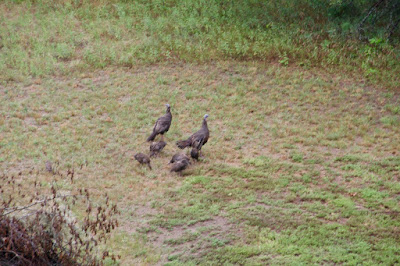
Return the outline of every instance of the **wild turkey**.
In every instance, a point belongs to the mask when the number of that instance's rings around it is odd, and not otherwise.
[[[192,135],[186,140],[181,140],[176,143],[179,148],[182,149],[189,147],[195,148],[194,154],[201,151],[202,146],[206,144],[209,138],[209,130],[207,124],[207,119],[208,115],[207,113],[204,117],[201,129]]]
[[[171,172],[175,172],[179,173],[187,168],[190,163],[190,159],[184,154],[180,154],[178,153],[174,155],[171,160],[170,163],[172,163]]]
[[[150,157],[152,157],[156,155],[163,150],[163,149],[167,144],[167,143],[163,141],[158,141],[160,142],[153,142],[150,146]]]
[[[51,162],[50,161],[46,161],[45,166],[47,171],[53,174],[54,174],[54,170]]]
[[[192,148],[191,153],[191,158],[192,158],[196,160],[200,159],[199,158],[199,150],[196,148]]]
[[[174,163],[173,164],[170,171],[172,172],[176,172],[179,173],[187,168],[187,167],[190,163],[190,161],[184,160],[180,160],[182,161],[178,161]]]
[[[182,153],[176,153],[172,158],[170,161],[170,164],[176,162],[185,160],[186,161],[190,162],[190,158],[184,154]]]
[[[147,164],[150,170],[152,170],[152,168],[150,164],[150,158],[146,155],[142,153],[137,153],[139,154],[135,154],[134,157],[140,164]]]
[[[167,110],[166,109],[166,114],[160,117],[156,122],[152,133],[148,138],[147,140],[148,142],[153,141],[158,134],[161,134],[163,141],[163,134],[169,130],[171,123],[172,119],[172,115],[170,111],[170,105],[168,104],[166,104]]]

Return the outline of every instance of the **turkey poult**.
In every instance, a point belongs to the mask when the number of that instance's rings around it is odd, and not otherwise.
[[[176,153],[172,158],[169,163],[169,164],[174,163],[180,161],[186,161],[190,162],[190,158],[186,155],[182,153]]]
[[[167,143],[163,141],[158,141],[160,142],[155,142],[150,145],[150,157],[152,157],[156,155],[163,150],[163,149],[167,144]]]
[[[175,172],[179,173],[187,168],[190,163],[190,161],[189,157],[184,154],[180,154],[178,153],[173,156],[170,162],[171,164],[172,162],[171,172]]]
[[[166,109],[166,114],[160,117],[156,122],[152,133],[148,138],[147,140],[148,142],[153,141],[158,134],[161,134],[163,141],[163,134],[169,130],[171,123],[172,119],[172,115],[170,111],[170,105],[168,104],[166,104],[167,110]]]
[[[137,153],[139,154],[135,154],[134,157],[140,164],[147,164],[150,170],[152,170],[152,168],[150,164],[150,159],[147,155],[142,153]]]
[[[192,148],[191,153],[190,152],[191,158],[192,158],[196,160],[200,159],[199,158],[199,150],[196,148]]]
[[[54,174],[54,170],[51,162],[50,161],[46,161],[45,166],[47,171],[53,174]]]
[[[177,146],[181,149],[183,149],[187,147],[191,147],[195,149],[194,152],[192,149],[193,156],[197,157],[198,159],[198,153],[200,153],[202,146],[206,144],[209,138],[209,131],[207,123],[207,120],[208,114],[205,114],[204,117],[201,129],[192,135],[186,140],[182,140],[177,142]]]
[[[170,171],[173,172],[178,172],[176,173],[180,172],[179,173],[187,168],[187,167],[190,163],[190,161],[184,160],[180,160],[182,161],[178,161],[174,163],[173,164]]]

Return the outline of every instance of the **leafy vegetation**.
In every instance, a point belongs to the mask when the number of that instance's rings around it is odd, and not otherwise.
[[[268,62],[278,62],[284,66],[295,65],[303,68],[322,67],[335,72],[339,69],[354,74],[361,74],[371,82],[393,88],[398,86],[400,50],[398,46],[399,30],[394,29],[391,43],[386,41],[384,32],[391,24],[375,22],[376,18],[368,19],[363,22],[363,32],[369,34],[366,42],[360,42],[357,36],[358,28],[365,13],[372,4],[372,1],[318,1],[262,1],[258,0],[246,1],[160,1],[57,1],[41,0],[37,1],[7,1],[0,5],[2,11],[0,17],[4,25],[0,30],[2,52],[0,54],[0,72],[5,80],[20,80],[24,75],[42,76],[48,74],[78,72],[89,67],[97,69],[113,65],[133,67],[142,64],[170,61],[208,62],[217,59],[260,60]],[[389,19],[396,16],[396,5],[386,13],[377,15]],[[371,25],[377,25],[370,30]]]

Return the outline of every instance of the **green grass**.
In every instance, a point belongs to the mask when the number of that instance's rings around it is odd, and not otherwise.
[[[207,11],[207,16],[194,15],[191,1],[181,5],[161,5],[159,1],[104,4],[100,1],[78,7],[68,1],[47,6],[44,1],[15,3],[8,1],[1,4],[2,13],[0,68],[3,81],[0,85],[0,171],[11,175],[23,172],[29,182],[38,179],[44,186],[51,182],[43,164],[48,160],[60,162],[60,170],[75,169],[74,185],[59,181],[59,187],[67,191],[73,186],[89,188],[92,196],[101,200],[105,191],[121,210],[118,227],[107,244],[113,252],[121,256],[120,265],[217,265],[226,264],[257,265],[280,264],[399,264],[400,139],[399,114],[400,94],[395,90],[381,90],[360,79],[357,73],[365,55],[355,48],[360,58],[351,63],[345,59],[347,51],[337,57],[341,64],[329,66],[324,56],[312,59],[309,52],[316,50],[316,56],[339,52],[341,48],[324,52],[317,42],[301,50],[283,34],[270,38],[276,31],[247,30],[221,20],[211,21],[214,5],[197,4],[197,12]],[[203,148],[204,158],[193,164],[180,176],[170,173],[167,163],[177,150],[174,143],[199,129],[204,113],[209,113],[210,140]],[[139,165],[132,158],[136,152],[148,152],[149,146],[145,141],[157,118],[163,114],[166,102],[171,105],[173,117],[171,130],[164,136],[168,144],[160,156],[152,160],[153,171]],[[377,66],[382,77],[370,81],[386,80],[383,86],[398,87],[397,79],[387,79],[398,69],[396,65],[390,70]],[[296,66],[298,60],[310,60],[308,65]],[[376,63],[388,62],[383,55],[375,55],[383,60]]]
[[[242,61],[254,60],[275,63],[285,66],[295,66],[306,69],[323,68],[332,73],[343,72],[364,78],[368,82],[381,87],[398,88],[399,78],[397,74],[400,68],[399,59],[400,54],[398,44],[381,42],[361,43],[353,40],[351,33],[356,27],[357,22],[347,31],[343,31],[335,20],[329,22],[328,13],[333,10],[335,3],[326,4],[319,1],[300,1],[296,4],[285,1],[274,4],[263,1],[244,1],[240,2],[224,1],[161,1],[53,1],[44,0],[34,1],[12,1],[8,0],[0,4],[0,18],[3,24],[0,30],[1,49],[0,58],[0,76],[2,80],[22,80],[26,75],[40,77],[53,74],[62,75],[87,69],[100,69],[110,66],[119,66],[132,67],[162,62],[205,62],[234,59]]]
[[[44,170],[45,160],[59,161],[61,169],[76,168],[75,186],[90,187],[93,194],[100,197],[106,191],[122,211],[119,228],[111,239],[110,247],[121,256],[121,264],[171,263],[178,264],[276,264],[375,263],[398,264],[398,239],[395,234],[400,222],[398,213],[400,161],[398,153],[399,127],[394,124],[383,123],[382,118],[392,114],[385,106],[398,104],[399,97],[395,92],[388,98],[385,92],[370,89],[338,75],[333,84],[325,72],[312,76],[306,71],[254,63],[220,62],[213,65],[159,65],[131,70],[115,68],[94,72],[84,72],[67,77],[50,77],[9,83],[2,91],[1,114],[1,170],[8,172],[28,171],[33,166],[48,183]],[[210,114],[211,139],[204,148],[204,158],[185,171],[183,177],[169,173],[167,163],[176,150],[174,143],[198,128],[204,113]],[[155,119],[162,114],[166,101],[171,104],[174,118],[172,127],[166,136],[168,144],[163,153],[152,162],[154,171],[139,166],[132,157],[135,152],[149,152],[145,139],[150,132]],[[329,137],[330,133],[340,128],[340,138]],[[80,170],[80,164],[88,164]]]

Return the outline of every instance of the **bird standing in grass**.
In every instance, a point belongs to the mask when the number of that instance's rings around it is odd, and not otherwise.
[[[166,104],[167,110],[166,109],[166,114],[162,116],[156,121],[152,134],[148,137],[147,141],[150,142],[150,141],[154,141],[155,137],[159,134],[161,134],[162,140],[163,142],[163,135],[169,130],[172,120],[172,115],[170,109],[170,105],[168,104]]]
[[[189,157],[184,154],[182,154],[176,153],[172,158],[170,162],[170,164],[172,164],[171,170],[169,171],[174,172],[181,173],[181,171],[185,170],[188,166],[190,164],[190,160]]]
[[[163,149],[167,144],[167,143],[163,141],[158,141],[160,142],[153,142],[150,146],[150,157],[152,157],[156,155],[163,150]]]
[[[182,161],[186,160],[184,161],[190,161],[190,158],[186,155],[182,153],[176,153],[171,159],[169,163],[170,164],[174,163],[175,162]]]
[[[190,155],[191,153],[191,158],[196,159],[194,160],[198,160],[199,158],[199,151],[195,146],[194,149],[193,147],[191,151]]]
[[[197,131],[197,132],[193,134],[186,140],[182,140],[177,142],[177,146],[181,149],[183,149],[187,147],[191,147],[193,148],[191,154],[191,156],[195,159],[197,159],[199,154],[201,151],[202,146],[206,144],[209,138],[209,131],[207,123],[208,114],[205,114],[203,120],[201,129]]]
[[[50,161],[46,161],[45,166],[47,171],[53,174],[54,174],[54,170],[51,162]]]
[[[182,161],[178,161],[173,164],[171,170],[169,171],[174,172],[181,173],[181,171],[185,170],[190,163],[189,161],[184,160]]]
[[[142,153],[137,153],[139,154],[135,154],[134,157],[140,164],[147,164],[150,170],[152,170],[152,168],[150,164],[150,159],[147,155]]]

